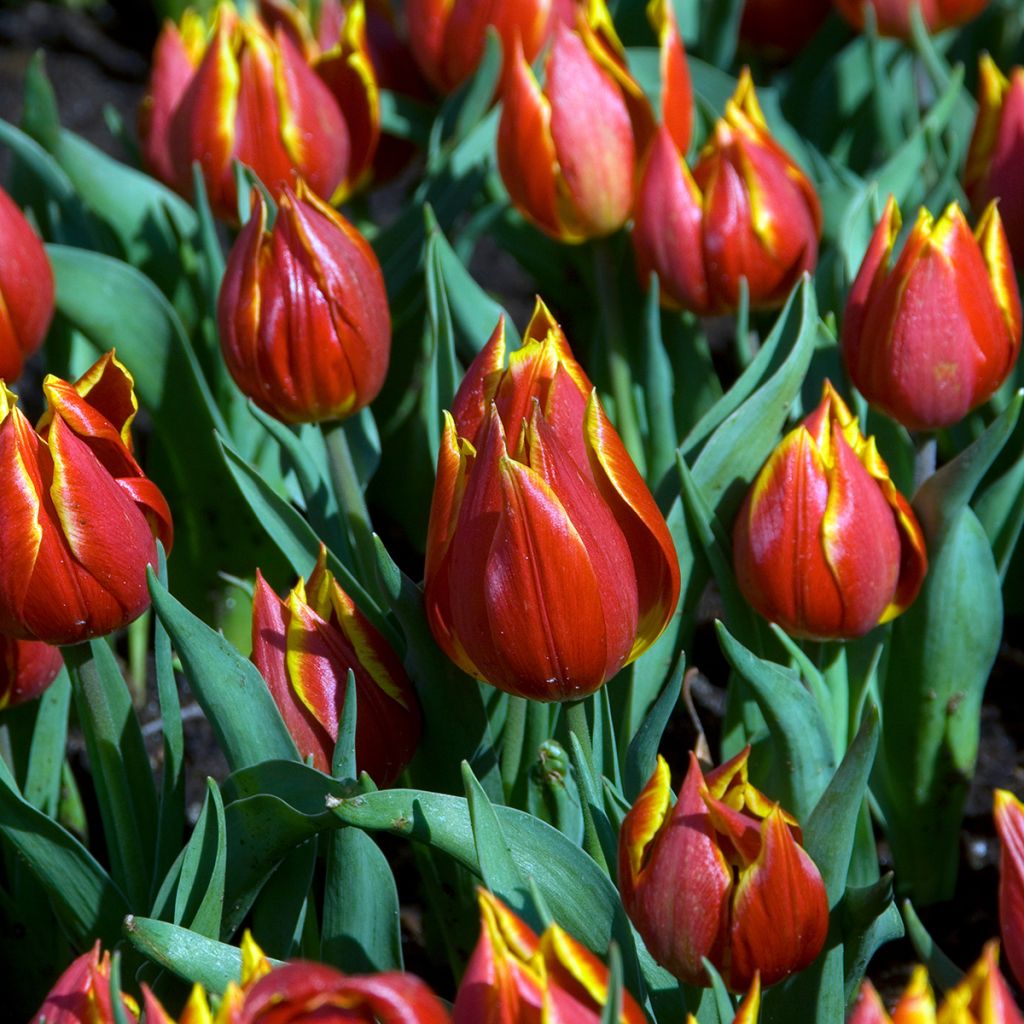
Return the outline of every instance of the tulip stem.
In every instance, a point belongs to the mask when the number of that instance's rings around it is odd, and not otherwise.
[[[564,705],[569,732],[577,737],[586,760],[587,767],[592,771],[594,767],[593,752],[585,699],[569,702]]]
[[[375,577],[373,532],[362,488],[352,456],[344,421],[332,421],[321,425],[328,455],[328,463],[331,482],[341,515],[348,528],[355,565],[365,587],[373,588]]]
[[[500,766],[503,788],[506,798],[510,798],[517,781],[521,768],[528,704],[527,699],[513,695],[508,698],[508,709],[502,736],[501,762]]]
[[[646,474],[645,452],[636,412],[632,368],[625,346],[615,253],[611,240],[603,239],[593,244],[595,281],[598,301],[601,309],[611,390],[615,405],[615,421],[624,444],[642,476]]]

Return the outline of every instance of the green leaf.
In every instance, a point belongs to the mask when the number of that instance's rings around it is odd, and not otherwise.
[[[797,673],[757,657],[736,640],[722,623],[717,623],[717,632],[723,653],[752,693],[768,725],[776,755],[776,783],[782,805],[803,823],[820,798],[835,770],[834,756],[827,728],[816,702],[800,682]]]
[[[681,695],[685,664],[685,652],[680,652],[676,664],[668,681],[632,739],[627,750],[626,759],[624,794],[630,803],[634,802],[654,771],[658,751],[664,731]]]
[[[148,897],[153,875],[157,824],[156,793],[145,745],[127,686],[108,644],[102,639],[62,648],[70,676],[77,714],[84,735],[114,878],[134,906],[143,906]]]
[[[332,776],[342,779],[353,779],[357,778],[356,749],[358,706],[358,699],[354,671],[350,666],[347,671],[344,696],[338,730],[338,734],[332,758]]]
[[[224,806],[218,789],[212,779],[207,779],[207,792],[202,813],[184,851],[174,904],[174,923],[185,925],[198,934],[211,938],[219,937],[224,905],[227,839]]]
[[[605,1000],[600,1019],[600,1024],[619,1024],[622,1015],[623,999],[623,979],[622,958],[617,946],[613,943],[609,948],[608,957],[608,979]]]
[[[180,657],[192,691],[214,730],[230,766],[235,770],[270,758],[297,759],[298,754],[265,682],[255,666],[245,659],[219,634],[213,631],[174,598],[150,570],[149,583],[155,613],[167,631]]]
[[[82,844],[62,827],[22,798],[4,761],[0,757],[0,837],[23,858],[28,868],[47,892],[54,911],[76,946],[83,949],[99,937],[107,947],[114,943],[120,930],[120,922],[129,909],[129,904],[121,890]]]
[[[251,930],[267,954],[287,959],[303,956],[302,942],[305,926],[314,915],[311,891],[317,859],[318,845],[316,839],[309,839],[296,847],[285,856],[261,888],[251,910]],[[341,883],[346,897],[352,897],[351,886],[360,882],[353,877]]]
[[[62,668],[58,676],[45,691],[39,701],[39,708],[33,730],[23,793],[25,800],[52,818],[56,817],[59,804],[62,766],[65,758],[68,727],[68,714],[71,698],[70,682],[66,669]]]
[[[870,886],[859,888],[848,888],[839,911],[844,943],[844,988],[847,1005],[855,998],[867,967],[875,952],[885,943],[901,938],[904,932],[898,909],[893,901],[893,875],[889,873]]]
[[[660,481],[674,464],[677,440],[673,398],[674,384],[672,365],[663,341],[657,276],[652,272],[648,282],[644,326],[644,388],[643,392],[648,430],[648,479],[653,483]]]
[[[240,981],[242,958],[238,948],[202,936],[186,928],[150,918],[129,915],[124,919],[123,933],[132,946],[146,957],[189,982],[201,984],[211,994],[222,994],[230,982]],[[271,966],[278,966],[280,962],[271,960]]]
[[[907,934],[918,958],[928,969],[929,976],[940,990],[948,990],[956,986],[963,979],[964,974],[936,943],[920,919],[911,901],[905,899],[902,904],[903,920],[906,926]]]

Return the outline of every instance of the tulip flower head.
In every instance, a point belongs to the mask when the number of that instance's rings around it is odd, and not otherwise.
[[[807,44],[822,26],[832,8],[832,0],[745,0],[740,27],[740,39],[751,48],[767,51],[771,56],[789,58],[796,56]]]
[[[110,351],[73,384],[49,375],[42,384],[48,406],[35,431],[16,406],[16,397],[0,384],[0,462],[8,484],[0,498],[0,631],[12,636],[39,640],[52,644],[71,644],[108,633],[135,620],[150,604],[145,567],[156,562],[155,536],[170,552],[173,534],[170,512],[158,487],[145,477],[132,452],[131,425],[137,410],[132,376]]]
[[[865,438],[845,403],[826,380],[821,405],[781,441],[752,484],[734,525],[733,554],[737,581],[745,597],[759,613],[793,635],[820,639],[857,637],[904,612],[916,597],[928,568],[923,534],[907,500],[897,491],[871,437]]]
[[[647,18],[657,35],[659,43],[659,66],[661,90],[661,117],[676,149],[681,154],[686,154],[691,141],[693,122],[693,95],[691,78],[684,47],[678,28],[671,0],[650,0],[647,7]]]
[[[625,223],[632,209],[637,154],[647,143],[653,116],[640,88],[626,70],[624,57],[603,0],[591,0],[588,12],[579,11],[575,29],[558,20],[545,64],[545,83],[542,90],[519,42],[512,51],[513,64],[504,83],[497,144],[500,174],[516,208],[542,231],[563,242],[573,243],[614,233]]]
[[[361,234],[341,215],[300,183],[297,192],[284,189],[272,231],[266,231],[267,213],[262,197],[254,190],[255,209],[230,251],[218,303],[218,320],[222,352],[229,371],[241,390],[266,412],[285,422],[312,422],[348,418],[370,403],[380,393],[390,358],[391,327],[383,276],[375,254]]]
[[[936,1024],[936,1005],[926,969],[918,964],[914,969],[910,979],[891,1015],[887,1011],[878,993],[869,980],[863,981],[851,1015],[846,1024]]]
[[[607,1000],[609,971],[603,963],[556,924],[551,923],[540,937],[499,899],[484,890],[478,891],[481,920],[481,933],[458,990],[453,1010],[452,1024],[502,1024],[536,1021],[546,1024],[598,1024]],[[630,994],[624,991],[620,1024],[644,1024],[646,1018]]]
[[[957,204],[951,204],[937,221],[923,208],[895,264],[893,254],[901,217],[892,197],[873,236],[848,299],[841,340],[843,360],[851,379],[867,400],[910,429],[929,430],[952,425],[989,398],[1008,376],[1018,358],[1021,340],[1021,304],[1008,245],[995,203],[989,205],[973,234]]]
[[[506,358],[503,321],[468,370],[445,422],[428,531],[425,590],[428,621],[441,648],[465,671],[505,691],[538,700],[575,700],[594,691],[652,644],[668,623],[679,594],[679,566],[666,523],[548,309],[539,300],[520,349]]]
[[[54,311],[54,281],[52,271],[43,246],[19,208],[5,191],[0,187],[0,379],[13,382],[20,374],[25,359],[40,347],[48,330]]]
[[[822,222],[819,200],[810,181],[771,135],[758,102],[749,70],[744,68],[734,94],[700,154],[692,176],[668,125],[660,127],[647,158],[638,189],[632,237],[642,281],[654,270],[659,276],[662,303],[708,316],[738,308],[742,278],[746,279],[750,304],[755,308],[775,308],[782,304],[803,273],[815,268]]]
[[[192,161],[199,161],[211,205],[217,214],[231,221],[238,217],[234,160],[247,164],[274,194],[302,178],[316,194],[329,198],[347,178],[351,157],[350,133],[338,105],[287,33],[280,27],[272,34],[255,15],[240,16],[229,3],[218,5],[209,30],[195,14],[186,15],[180,31],[168,22],[154,54],[154,69],[139,120],[144,152],[151,170],[184,194],[191,194]]]
[[[1024,975],[1024,805],[1010,791],[997,789],[994,795],[994,819],[1000,839],[999,906],[1000,931],[1011,969],[1019,981]]]
[[[116,1020],[110,982],[111,956],[109,950],[102,953],[98,939],[92,949],[75,959],[59,978],[44,1000],[42,1006],[32,1018],[31,1024],[115,1024]],[[122,1007],[126,1018],[133,1024],[139,1019],[139,1010],[135,1001],[126,995],[121,995]]]
[[[1024,266],[1024,186],[1018,172],[1024,157],[1024,67],[1014,67],[1007,78],[1003,75],[991,57],[985,54],[980,59],[978,113],[968,152],[964,177],[964,187],[974,209],[982,209],[992,200],[998,200],[998,210],[1016,263]]]
[[[419,706],[411,683],[399,660],[376,628],[372,626],[327,568],[324,547],[308,581],[299,580],[286,601],[281,601],[258,572],[252,624],[252,659],[263,676],[303,759],[312,754],[315,767],[330,774],[345,699],[348,670],[354,673],[357,698],[356,759],[358,771],[367,771],[379,786],[392,785],[415,752],[421,726]]]
[[[986,944],[981,956],[962,981],[947,992],[938,1012],[936,1024],[1024,1024],[1024,1018],[1017,1006],[1008,985],[998,968],[999,943],[995,939]]]
[[[62,665],[62,656],[57,648],[37,641],[20,639],[0,635],[0,710],[20,705],[40,696],[55,679]]]
[[[761,985],[770,986],[813,962],[822,949],[828,929],[828,901],[820,873],[801,845],[801,832],[794,819],[748,782],[748,748],[705,777],[694,754],[674,809],[671,805],[670,770],[660,756],[654,773],[622,823],[619,844],[619,884],[625,908],[654,958],[685,984],[708,985],[702,957],[714,965],[731,991],[747,991],[759,973]]]
[[[911,32],[911,7],[918,4],[926,29],[932,34],[964,24],[978,15],[988,6],[989,0],[833,0],[836,9],[857,31],[863,31],[865,23],[865,7],[873,8],[879,35],[909,39]]]

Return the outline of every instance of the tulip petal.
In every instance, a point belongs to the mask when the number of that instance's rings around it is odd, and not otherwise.
[[[894,1024],[891,1019],[877,991],[867,978],[862,983],[851,1016],[846,1024]]]
[[[1012,971],[1017,978],[1024,977],[1024,806],[1010,791],[997,789],[994,795],[994,820],[1000,839],[999,894],[999,912],[1000,930]]]
[[[459,434],[474,444],[483,422],[488,413],[505,366],[506,346],[504,317],[502,315],[487,342],[471,363],[466,372],[452,403],[451,414]]]

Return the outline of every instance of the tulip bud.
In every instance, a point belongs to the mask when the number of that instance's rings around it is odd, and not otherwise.
[[[661,117],[678,153],[685,154],[689,147],[692,134],[693,110],[693,97],[691,77],[682,40],[679,34],[673,6],[671,0],[650,0],[647,7],[648,19],[658,36],[659,44],[659,66],[661,89]]]
[[[769,133],[748,69],[743,70],[735,92],[702,152],[692,176],[668,128],[662,125],[649,152],[638,189],[633,234],[639,272],[644,281],[653,269],[659,275],[662,303],[706,315],[734,311],[740,302],[740,278],[746,278],[750,304],[756,308],[773,308],[782,304],[803,273],[814,269],[821,229],[821,209],[811,182]]]
[[[280,600],[258,572],[252,623],[252,660],[263,676],[303,759],[312,754],[315,767],[329,774],[344,705],[348,670],[354,673],[357,699],[356,769],[368,772],[379,786],[391,786],[414,754],[421,728],[419,706],[411,683],[396,655],[326,568],[326,550],[321,546],[320,556],[307,583],[300,579],[285,602]]]
[[[857,637],[901,614],[915,599],[928,568],[922,531],[906,499],[897,491],[872,438],[865,438],[845,403],[826,380],[821,405],[782,440],[758,474],[745,499],[733,529],[733,556],[737,581],[745,597],[759,613],[793,635],[822,639]]]
[[[791,58],[801,51],[822,26],[832,8],[831,0],[745,0],[740,27],[740,39],[754,49],[763,50],[776,57]]]
[[[520,44],[515,45],[512,64],[503,87],[503,103],[496,148],[501,176],[517,209],[543,231],[560,241],[574,243],[611,234],[625,223],[632,208],[637,151],[644,147],[652,115],[637,83],[629,76],[603,0],[592,0],[590,17],[579,14],[576,29],[557,21],[545,66],[545,84],[542,91]]]
[[[994,820],[1000,838],[999,907],[1000,931],[1011,968],[1018,981],[1024,977],[1024,805],[1010,791],[999,789],[994,793]]]
[[[54,281],[52,271],[43,246],[21,211],[4,190],[0,187],[0,380],[13,381],[20,375],[24,360],[41,346],[54,312]]]
[[[910,14],[912,6],[919,5],[921,15],[928,32],[932,34],[964,24],[978,15],[987,7],[989,0],[833,0],[836,9],[857,31],[862,31],[865,24],[865,8],[870,5],[874,10],[878,33],[883,36],[909,39],[911,30]]]
[[[1002,75],[994,61],[986,54],[980,58],[978,113],[969,147],[964,175],[964,187],[974,209],[982,209],[992,200],[998,200],[998,209],[1015,261],[1024,266],[1024,183],[1020,182],[1019,169],[1024,161],[1024,67],[1014,67],[1008,79]]]
[[[110,984],[111,960],[109,950],[100,956],[100,943],[98,939],[93,948],[73,961],[56,982],[33,1017],[31,1024],[115,1024],[116,1019]],[[130,996],[121,994],[124,1016],[133,1024],[139,1019],[139,1008]]]
[[[1024,1024],[1024,1017],[1017,1007],[1010,989],[998,968],[999,943],[994,940],[986,944],[981,956],[962,981],[947,992],[937,1015],[937,1024]]]
[[[62,658],[59,649],[37,641],[18,639],[0,635],[0,711],[25,703],[41,695],[57,676],[62,665]]]
[[[470,367],[446,417],[428,530],[425,587],[426,614],[439,645],[465,671],[510,693],[539,700],[575,700],[596,690],[655,641],[667,624],[679,596],[679,565],[665,521],[601,406],[595,392],[546,307],[539,300],[520,349],[506,360],[503,321]]]
[[[841,340],[844,363],[852,381],[868,401],[909,428],[927,430],[952,425],[989,398],[1008,376],[1018,357],[1021,339],[1021,304],[1009,250],[996,205],[989,204],[973,235],[957,203],[951,204],[937,222],[923,208],[894,266],[891,258],[901,222],[895,200],[890,197],[848,298]]]
[[[254,191],[255,210],[236,240],[230,252],[218,302],[218,320],[222,351],[229,371],[241,390],[267,413],[286,422],[308,422],[347,418],[376,398],[386,375],[390,352],[390,319],[383,277],[375,254],[361,234],[341,215],[299,183],[297,193],[284,189],[272,231],[266,231],[267,215],[262,198]]]
[[[218,5],[209,38],[204,38],[195,15],[184,21],[181,33],[166,25],[155,54],[154,70],[141,116],[143,150],[153,171],[182,193],[191,193],[192,161],[199,161],[213,211],[231,221],[237,217],[234,160],[247,164],[274,194],[303,178],[315,193],[329,198],[345,179],[351,158],[350,139],[345,120],[328,89],[308,65],[287,32],[280,27],[272,34],[257,17],[240,17],[228,3]]]
[[[132,454],[131,425],[137,410],[131,374],[109,351],[73,385],[49,375],[42,384],[48,406],[35,431],[15,405],[16,397],[0,384],[0,466],[7,484],[0,497],[0,632],[55,644],[75,643],[110,632],[131,622],[149,606],[146,565],[156,563],[155,535],[170,552],[173,534],[170,513],[162,493],[144,474]]]
[[[935,1024],[936,1006],[926,969],[918,964],[914,969],[910,980],[890,1016],[871,982],[867,980],[863,981],[851,1015],[846,1024]]]
[[[694,754],[674,809],[671,805],[670,770],[660,756],[654,774],[623,821],[620,833],[618,878],[624,906],[654,958],[685,984],[708,985],[702,958],[709,960],[732,991],[748,990],[757,974],[766,987],[811,964],[821,951],[828,931],[829,910],[825,888],[818,870],[801,845],[801,832],[794,819],[750,784],[747,777],[748,748],[705,777]]]
[[[481,917],[481,933],[456,996],[452,1024],[502,1024],[544,1020],[545,1024],[599,1024],[607,998],[609,972],[605,965],[553,922],[540,937],[499,899],[482,889],[477,891]],[[624,991],[620,1024],[642,1024],[646,1019],[629,992]]]

